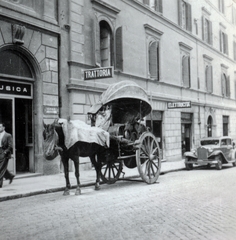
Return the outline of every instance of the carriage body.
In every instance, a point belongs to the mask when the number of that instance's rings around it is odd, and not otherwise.
[[[149,114],[152,109],[147,94],[140,86],[133,82],[129,81],[124,81],[111,85],[100,97],[99,102],[92,106],[88,113],[91,119],[91,125],[103,128],[105,130],[110,134],[110,146],[104,152],[97,155],[99,161],[103,162],[103,167],[101,173],[102,180],[107,183],[114,183],[119,177],[123,167],[123,163],[127,168],[133,168],[137,167],[141,177],[146,183],[155,183],[159,176],[161,166],[160,151],[158,143],[155,137],[143,123],[143,118]]]

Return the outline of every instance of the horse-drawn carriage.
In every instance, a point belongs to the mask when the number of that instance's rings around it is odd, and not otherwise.
[[[119,177],[122,171],[123,163],[126,167],[131,168],[137,167],[141,178],[148,183],[155,183],[159,176],[161,167],[160,150],[156,138],[142,122],[144,117],[150,114],[152,108],[149,102],[147,94],[140,86],[133,82],[129,81],[123,81],[112,85],[101,95],[99,102],[92,106],[88,114],[90,115],[92,126],[98,126],[109,132],[110,138],[110,147],[106,149],[105,153],[99,154],[97,155],[99,162],[100,160],[103,164],[101,175],[102,180],[107,183],[114,183]]]
[[[45,124],[44,139],[45,146],[44,151],[44,155],[46,159],[51,159],[51,156],[55,157],[55,151],[59,150],[64,167],[66,182],[66,193],[70,187],[68,172],[68,162],[69,158],[73,160],[75,164],[75,173],[78,185],[76,194],[80,193],[79,184],[79,156],[89,156],[94,166],[97,173],[97,177],[95,189],[99,189],[99,184],[100,178],[106,183],[115,183],[119,178],[124,165],[129,168],[133,168],[137,167],[142,180],[150,184],[156,182],[159,176],[161,167],[160,149],[156,138],[144,124],[144,117],[151,113],[152,108],[149,102],[147,93],[141,87],[135,83],[130,81],[122,81],[109,86],[107,90],[101,95],[99,101],[90,108],[88,115],[91,121],[91,126],[80,129],[74,126],[86,124],[73,120],[69,120],[70,124],[60,126],[67,120],[57,121],[49,125]],[[65,130],[65,126],[77,131],[70,131],[77,134],[69,134]],[[82,139],[83,135],[88,131],[87,137],[93,135],[91,140]],[[68,146],[68,140],[73,139],[74,142]],[[77,136],[82,134],[82,137]]]

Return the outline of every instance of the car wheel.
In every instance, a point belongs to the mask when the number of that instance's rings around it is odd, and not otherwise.
[[[207,164],[207,169],[210,169],[211,168],[211,164]]]
[[[235,167],[236,165],[236,161],[232,163],[233,167]]]
[[[193,164],[191,163],[186,163],[190,160],[192,159],[187,157],[186,158],[185,165],[187,170],[192,170],[193,168]]]
[[[217,156],[216,155],[215,160],[217,160],[216,168],[217,170],[221,170],[222,168],[222,160],[221,156]]]

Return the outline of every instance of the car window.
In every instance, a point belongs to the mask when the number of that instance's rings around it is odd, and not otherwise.
[[[226,139],[226,141],[227,145],[231,145],[232,143],[231,144],[231,139]]]
[[[221,145],[226,145],[226,139],[222,139],[221,141]]]
[[[218,145],[219,144],[219,140],[217,139],[212,139],[210,140],[202,140],[201,143],[202,146],[207,145]]]

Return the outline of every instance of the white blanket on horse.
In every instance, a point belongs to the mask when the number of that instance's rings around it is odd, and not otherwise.
[[[106,146],[109,147],[110,143],[109,133],[106,131],[100,128],[96,127],[92,127],[82,121],[78,120],[72,120],[68,121],[65,119],[59,119],[59,121],[58,122],[62,124],[62,127],[65,138],[65,145],[68,149],[76,143],[76,142],[81,141],[91,143],[96,143],[102,146]]]

